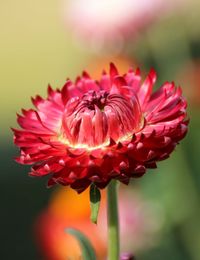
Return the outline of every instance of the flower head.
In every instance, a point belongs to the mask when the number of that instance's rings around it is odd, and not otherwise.
[[[128,253],[123,253],[122,255],[121,253],[120,260],[134,260],[134,256],[132,254]]]
[[[185,135],[187,131],[186,110],[186,102],[181,93],[181,89],[175,87],[174,83],[166,83],[158,90],[152,93],[153,86],[156,80],[156,73],[152,69],[142,84],[139,70],[134,71],[130,69],[127,74],[120,76],[115,66],[111,63],[109,75],[104,71],[99,81],[93,80],[86,72],[73,83],[69,79],[60,90],[53,90],[49,85],[47,100],[37,96],[31,100],[37,109],[22,110],[22,115],[18,115],[18,122],[22,129],[20,130],[14,129],[14,140],[16,145],[20,147],[21,155],[15,160],[23,164],[33,164],[30,175],[35,176],[51,175],[47,185],[51,186],[57,183],[70,186],[79,192],[84,190],[93,182],[100,188],[105,187],[113,178],[127,184],[131,177],[139,177],[143,175],[147,168],[156,168],[156,162],[167,158],[174,149],[176,145]]]

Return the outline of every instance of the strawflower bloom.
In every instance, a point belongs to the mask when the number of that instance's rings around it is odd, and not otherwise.
[[[187,132],[186,109],[186,102],[182,95],[180,87],[176,88],[174,84],[168,82],[152,94],[153,86],[156,80],[156,74],[153,69],[142,84],[141,80],[140,71],[130,69],[127,74],[120,76],[115,66],[111,63],[109,75],[104,71],[99,81],[93,80],[86,72],[73,83],[69,79],[61,89],[53,90],[49,85],[47,99],[37,96],[31,100],[37,109],[22,110],[22,115],[18,115],[18,122],[22,129],[20,130],[14,129],[14,142],[20,148],[21,154],[16,160],[22,164],[34,164],[29,175],[34,176],[40,176],[49,175],[48,187],[57,184],[68,185],[80,193],[88,187],[91,183],[95,183],[97,187],[104,188],[113,178],[128,185],[131,177],[140,177],[145,173],[147,168],[155,168],[157,162],[167,158]]]

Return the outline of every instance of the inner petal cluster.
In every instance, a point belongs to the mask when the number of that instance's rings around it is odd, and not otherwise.
[[[117,93],[112,94],[102,90],[98,91],[89,91],[81,97],[74,97],[69,100],[67,104],[63,115],[62,122],[61,136],[63,141],[70,146],[78,148],[82,148],[95,149],[102,146],[107,145],[112,138],[116,142],[122,140],[131,138],[132,134],[139,130],[141,127],[142,115],[140,106],[136,96],[133,95],[131,99]]]

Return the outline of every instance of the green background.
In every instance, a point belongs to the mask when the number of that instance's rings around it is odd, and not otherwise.
[[[49,82],[54,88],[63,86],[67,77],[74,79],[88,63],[98,57],[85,48],[78,48],[79,43],[72,37],[73,28],[67,30],[64,25],[61,14],[62,5],[60,1],[0,0],[0,88],[1,92],[0,112],[1,136],[0,140],[1,168],[0,187],[1,209],[1,259],[7,260],[14,259],[40,259],[34,243],[33,227],[34,219],[47,204],[53,189],[45,189],[46,179],[37,179],[26,177],[30,167],[18,165],[12,159],[19,153],[13,145],[11,127],[16,127],[16,112],[20,112],[21,108],[31,108],[30,96],[37,94],[46,96],[46,88]],[[200,259],[200,232],[199,228],[200,210],[200,186],[199,163],[200,144],[199,131],[200,124],[199,117],[200,107],[191,104],[189,106],[189,116],[191,120],[187,137],[176,150],[170,159],[159,164],[159,168],[133,183],[141,188],[144,195],[153,202],[161,206],[166,214],[165,224],[161,232],[162,239],[153,249],[141,251],[137,259],[168,260]],[[200,58],[200,37],[199,20],[200,10],[198,1],[191,1],[189,7],[182,13],[166,17],[141,34],[137,41],[130,41],[127,48],[127,54],[141,65],[142,69],[147,71],[153,66],[158,72],[158,84],[166,80],[175,80],[184,87],[194,91],[193,86],[187,85],[181,77],[179,73],[183,67]]]

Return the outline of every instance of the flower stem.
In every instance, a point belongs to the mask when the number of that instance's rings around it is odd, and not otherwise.
[[[117,191],[117,181],[113,180],[112,180],[108,186],[107,191],[107,208],[108,228],[108,260],[119,260],[119,251],[120,247],[119,234],[119,229],[118,214],[118,210]]]

